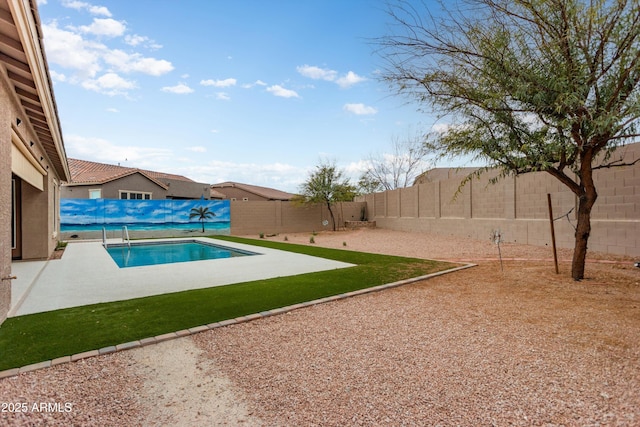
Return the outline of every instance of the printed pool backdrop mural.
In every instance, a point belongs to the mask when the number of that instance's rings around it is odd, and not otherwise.
[[[208,208],[214,215],[204,219],[204,228],[206,233],[213,234],[230,234],[230,202],[226,200],[221,201],[203,200],[130,200],[108,199],[61,199],[60,207],[61,219],[61,232],[80,232],[101,231],[103,227],[108,231],[121,229],[124,224],[132,231],[158,231],[163,230],[202,231],[203,223],[198,216],[190,218],[193,209]]]

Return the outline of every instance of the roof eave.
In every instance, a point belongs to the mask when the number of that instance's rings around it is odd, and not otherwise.
[[[49,132],[59,158],[57,162],[53,162],[59,177],[64,181],[70,181],[70,175],[57,109],[43,45],[38,30],[40,25],[36,3],[28,0],[7,0],[17,28],[25,54],[27,58],[33,79],[48,124]]]

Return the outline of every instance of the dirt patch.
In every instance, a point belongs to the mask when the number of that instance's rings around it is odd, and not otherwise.
[[[302,309],[286,314],[214,330],[171,342],[25,374],[0,381],[0,394],[8,401],[73,401],[76,418],[63,414],[37,414],[10,419],[20,425],[67,425],[71,423],[161,425],[314,425],[331,426],[354,425],[640,425],[640,271],[630,259],[590,253],[584,281],[576,282],[570,278],[571,251],[561,250],[560,276],[554,272],[550,249],[514,244],[503,245],[504,271],[497,260],[497,248],[489,242],[376,229],[316,234],[314,245],[422,258],[474,261],[477,267],[398,288]],[[310,233],[287,234],[288,242],[309,244]],[[284,241],[284,234],[269,238]]]
[[[50,260],[54,260],[61,259],[64,254],[65,248],[66,247],[62,247],[54,250],[48,259]]]

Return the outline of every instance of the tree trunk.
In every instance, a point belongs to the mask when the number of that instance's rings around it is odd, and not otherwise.
[[[580,196],[578,203],[578,223],[576,226],[576,240],[573,252],[573,260],[571,264],[571,277],[575,280],[580,280],[584,279],[584,269],[587,256],[587,244],[591,230],[591,210],[598,196],[594,187],[586,189],[584,194]]]
[[[327,203],[327,207],[331,217],[332,223],[333,231],[336,231],[336,225],[334,215],[331,207],[331,203]]]
[[[590,220],[591,212],[598,196],[595,187],[593,180],[590,159],[587,167],[583,167],[581,174],[581,186],[583,190],[579,197],[579,201],[577,217],[577,223],[575,235],[575,244],[572,265],[572,278],[577,281],[582,280],[584,275],[588,241],[591,229]]]

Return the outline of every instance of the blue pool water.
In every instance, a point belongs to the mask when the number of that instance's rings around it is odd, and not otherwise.
[[[217,259],[251,255],[258,255],[256,253],[198,241],[190,241],[168,242],[157,242],[132,243],[130,247],[126,244],[118,244],[108,245],[107,251],[120,268],[152,265],[193,261]]]

